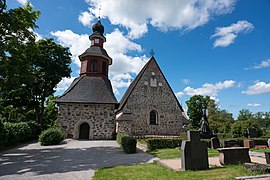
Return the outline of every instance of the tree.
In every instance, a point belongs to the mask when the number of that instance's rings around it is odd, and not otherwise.
[[[244,120],[246,121],[236,120],[238,121],[234,121],[236,122],[232,124],[232,134],[234,138],[247,137],[247,129],[250,127],[255,128],[259,136],[260,136],[262,132],[261,131],[259,124],[252,120]]]
[[[231,126],[234,121],[233,116],[231,113],[229,113],[225,110],[216,109],[216,111],[209,113],[209,124],[211,129],[216,133],[222,133],[226,134],[230,132]]]
[[[58,112],[58,108],[55,102],[53,101],[58,97],[56,96],[50,96],[46,99],[44,115],[44,119],[43,126],[45,125],[46,126],[46,125],[52,127],[54,127],[56,123],[57,119]],[[43,127],[43,129],[46,129],[47,127]]]
[[[39,11],[34,11],[32,7],[28,3],[26,6],[13,9],[7,10],[6,1],[4,0],[0,0],[0,7],[1,8],[0,15],[0,102],[1,113],[5,119],[10,119],[10,117],[15,116],[22,114],[27,114],[27,108],[24,99],[25,99],[24,92],[25,88],[22,86],[27,79],[25,75],[28,71],[29,63],[27,63],[27,59],[25,51],[32,51],[28,47],[35,42],[35,35],[31,30],[37,27],[35,22],[39,16]],[[10,99],[7,93],[11,95],[15,96],[13,103],[8,103]],[[19,72],[27,72],[24,74]]]
[[[51,39],[45,39],[35,42],[35,36],[31,29],[37,27],[35,23],[39,15],[39,11],[33,11],[33,9],[28,3],[26,6],[1,12],[0,23],[0,39],[3,46],[0,47],[0,99],[2,100],[1,105],[3,107],[8,107],[17,108],[19,113],[23,113],[25,115],[30,112],[35,114],[35,118],[37,122],[41,123],[43,119],[46,98],[54,93],[56,85],[61,81],[62,77],[70,77],[71,70],[69,66],[71,61],[70,56],[69,49],[57,44]]]
[[[253,113],[249,110],[247,109],[241,109],[239,112],[239,114],[237,120],[244,121],[248,120],[252,120],[254,116],[253,117]]]
[[[61,81],[62,77],[69,77],[71,70],[69,66],[71,61],[70,56],[68,49],[54,43],[52,39],[44,39],[25,47],[27,50],[21,56],[20,61],[24,61],[24,71],[20,71],[12,72],[13,67],[18,68],[19,64],[13,64],[17,61],[4,61],[2,67],[3,71],[1,73],[3,80],[1,83],[2,87],[2,97],[4,97],[6,105],[12,105],[16,107],[26,108],[28,110],[34,110],[37,122],[41,123],[43,119],[46,98],[51,95],[55,92],[54,87]],[[10,82],[15,80],[17,83],[10,87]],[[14,77],[18,77],[17,79]]]
[[[209,96],[205,96],[205,97],[201,95],[195,95],[190,98],[190,99],[186,101],[187,107],[188,105],[188,109],[187,113],[189,117],[191,124],[192,128],[194,128],[198,129],[200,126],[200,121],[203,115],[203,109],[207,109],[209,102],[212,101]]]

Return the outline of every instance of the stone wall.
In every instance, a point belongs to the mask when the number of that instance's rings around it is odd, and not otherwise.
[[[114,112],[115,108],[115,104],[91,104],[69,103],[59,103],[59,116],[58,116],[60,128],[64,131],[66,138],[79,139],[79,135],[80,125],[85,122],[89,124],[90,128],[89,135],[89,139],[97,140],[98,139],[112,139],[115,131],[115,114]]]
[[[183,123],[187,122],[186,118],[182,114],[182,112],[178,102],[160,70],[155,62],[156,61],[151,61],[134,88],[121,112],[132,112],[133,119],[131,122],[131,131],[133,135],[178,135],[185,129],[182,129]],[[155,110],[158,115],[157,121],[157,125],[150,125],[150,111]]]

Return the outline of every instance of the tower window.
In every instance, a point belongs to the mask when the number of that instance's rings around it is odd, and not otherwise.
[[[106,62],[102,62],[102,74],[105,75],[106,75],[107,71],[107,66]]]
[[[91,61],[90,62],[90,67],[89,71],[92,72],[97,72],[97,66],[98,64],[97,60],[93,60]]]
[[[157,112],[153,110],[150,112],[150,125],[156,125],[157,123]]]

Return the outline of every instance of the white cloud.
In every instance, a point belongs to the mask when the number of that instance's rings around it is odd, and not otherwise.
[[[250,95],[254,95],[265,94],[270,93],[270,83],[266,84],[268,83],[262,82],[257,82],[253,85],[248,87],[249,88],[245,91],[242,91],[243,94]]]
[[[249,107],[258,107],[262,106],[262,104],[256,103],[252,103],[254,104],[250,103],[246,105]]]
[[[246,68],[249,69],[260,69],[270,67],[270,59],[265,59],[267,60],[262,60],[264,61],[260,62],[260,64],[255,65],[251,68]]]
[[[223,82],[219,82],[215,84],[206,83],[200,88],[194,89],[196,88],[189,87],[189,86],[184,89],[183,92],[188,95],[190,96],[197,95],[207,95],[213,97],[217,96],[219,91],[223,89],[225,89],[233,87],[236,85],[236,82],[232,80],[227,80]]]
[[[190,80],[188,79],[182,79],[182,82],[185,84],[189,84],[190,82]]]
[[[91,13],[93,16],[98,17],[99,15],[99,8],[101,4],[101,18],[108,18],[112,24],[116,25],[120,25],[124,27],[129,31],[128,36],[131,38],[138,38],[144,35],[148,30],[148,25],[152,25],[162,31],[175,30],[190,30],[203,25],[207,23],[210,19],[218,15],[229,13],[233,11],[236,0],[206,0],[208,1],[195,0],[189,1],[191,0],[172,1],[168,2],[163,0],[146,0],[138,2],[137,0],[119,0],[116,2],[113,0],[84,0],[89,3],[90,7],[87,13]]]
[[[112,85],[115,93],[118,94],[118,88],[126,87],[130,84],[131,78],[129,77],[131,73],[134,74],[138,74],[138,73],[144,65],[148,59],[145,55],[139,56],[128,56],[127,53],[131,51],[140,53],[142,50],[141,46],[131,41],[127,38],[117,28],[113,32],[105,35],[107,40],[104,46],[109,55],[113,60],[113,64],[108,68],[110,68],[109,75],[112,80]],[[64,46],[69,47],[72,55],[72,61],[80,68],[81,63],[78,57],[81,54],[90,46],[90,42],[88,36],[89,35],[84,34],[80,35],[75,33],[70,30],[51,32],[52,35],[56,37],[59,42]]]
[[[186,94],[182,92],[179,92],[175,93],[176,97],[180,98],[181,97],[185,95]]]
[[[91,13],[86,11],[87,12],[83,12],[79,15],[78,20],[85,26],[91,26],[94,18],[95,18]]]
[[[74,80],[76,78],[74,77],[67,78],[65,77],[63,78],[62,79],[59,83],[58,83],[56,88],[54,89],[57,91],[65,91],[70,85]]]
[[[123,73],[125,74],[120,74],[114,75],[111,79],[111,81],[114,93],[117,95],[119,95],[120,94],[118,90],[119,88],[123,88],[128,87],[131,83],[133,79],[131,75],[128,73]]]
[[[81,63],[78,57],[81,54],[89,47],[90,47],[90,42],[88,36],[90,35],[84,34],[80,35],[75,33],[70,30],[65,30],[63,31],[50,32],[52,33],[50,34],[56,37],[57,37],[57,42],[58,40],[60,44],[66,47],[69,47],[72,55],[72,60],[79,68],[81,64]]]
[[[25,5],[28,1],[30,4],[30,1],[28,0],[18,0],[16,1],[22,5]]]
[[[217,38],[215,41],[213,46],[215,47],[222,46],[220,47],[225,47],[233,43],[237,36],[241,33],[248,32],[252,31],[254,27],[250,22],[243,20],[242,21],[238,21],[238,22],[226,27],[217,27],[214,35],[211,36],[211,38]]]

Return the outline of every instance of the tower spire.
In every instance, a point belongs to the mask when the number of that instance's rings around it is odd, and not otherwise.
[[[99,12],[98,20],[100,20],[101,9],[101,5],[99,5],[99,10],[98,8]]]

